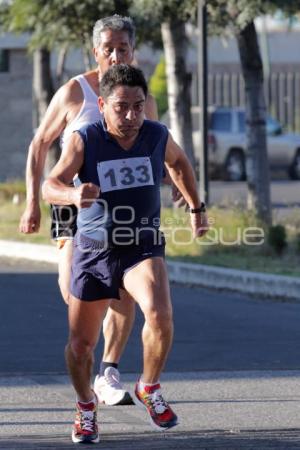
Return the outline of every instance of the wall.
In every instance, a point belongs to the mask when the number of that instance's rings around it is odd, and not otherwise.
[[[0,72],[0,130],[1,134],[0,145],[0,182],[16,178],[23,178],[24,176],[27,151],[32,135],[32,67],[31,60],[24,49],[10,49],[9,72]]]

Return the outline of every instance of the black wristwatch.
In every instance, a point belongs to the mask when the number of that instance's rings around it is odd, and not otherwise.
[[[202,213],[206,212],[206,206],[204,202],[201,202],[200,207],[196,208],[189,208],[189,212],[192,213]]]

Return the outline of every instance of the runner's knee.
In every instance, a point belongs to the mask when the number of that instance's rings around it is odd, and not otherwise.
[[[164,332],[168,331],[168,330],[172,329],[173,325],[173,321],[172,310],[169,308],[157,310],[152,308],[153,309],[147,309],[145,312],[145,319],[147,323],[150,327],[154,329],[158,329]]]
[[[96,346],[96,342],[91,341],[77,337],[74,336],[69,338],[69,340],[68,345],[75,359],[79,361],[85,359],[90,356],[93,352]]]

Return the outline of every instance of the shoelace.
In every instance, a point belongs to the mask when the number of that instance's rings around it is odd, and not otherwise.
[[[108,385],[114,388],[121,388],[121,386],[118,375],[115,373],[109,373],[109,375],[105,375],[105,379]]]
[[[164,400],[159,390],[158,390],[153,393],[148,395],[150,401],[156,413],[160,414],[164,413],[167,408],[168,408],[167,404]]]
[[[87,411],[81,410],[80,413],[80,421],[82,430],[92,432],[94,431],[94,412],[92,411]]]

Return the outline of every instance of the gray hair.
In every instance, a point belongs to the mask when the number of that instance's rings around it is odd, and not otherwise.
[[[97,21],[94,26],[93,31],[93,44],[94,48],[100,47],[101,39],[101,33],[107,30],[118,31],[124,31],[128,33],[130,43],[134,48],[135,44],[135,27],[131,18],[129,17],[123,17],[117,14],[104,18]]]

